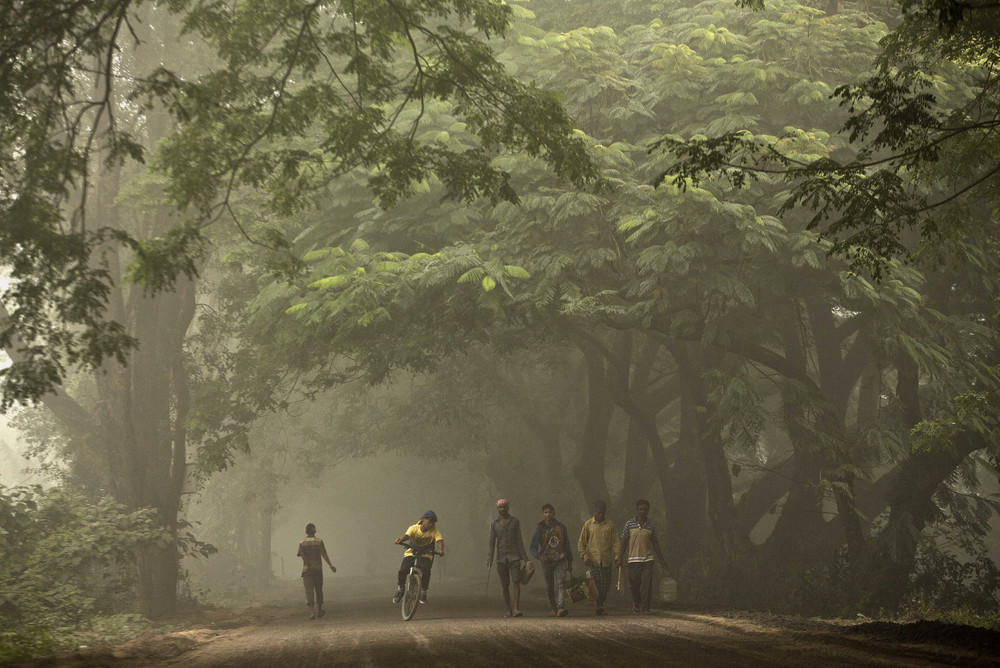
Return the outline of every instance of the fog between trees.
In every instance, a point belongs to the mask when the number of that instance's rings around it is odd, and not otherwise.
[[[487,526],[497,496],[509,497],[528,538],[544,501],[575,533],[597,498],[620,523],[647,497],[683,601],[819,614],[949,609],[995,612],[1000,574],[995,564],[997,329],[994,79],[996,9],[972,9],[976,22],[882,5],[774,2],[755,12],[726,0],[699,2],[475,1],[468,16],[418,2],[358,3],[352,10],[315,3],[99,3],[61,15],[23,2],[7,10],[5,77],[2,239],[6,263],[4,400],[33,452],[54,465],[60,486],[92,504],[114,498],[124,518],[109,533],[119,550],[80,556],[80,578],[98,569],[124,591],[110,606],[165,617],[187,598],[238,602],[297,570],[294,547],[306,522],[316,522],[337,566],[391,586],[399,554],[391,542],[428,507],[439,512],[452,574],[482,576]],[[38,515],[6,494],[12,549],[41,549],[24,527],[85,532],[89,516]],[[82,97],[96,104],[81,117],[45,115],[46,104],[71,109]],[[44,622],[38,609],[4,611],[8,625]],[[84,599],[106,585],[91,578],[79,591]],[[91,597],[82,614],[108,613]],[[41,579],[16,586],[42,591]]]

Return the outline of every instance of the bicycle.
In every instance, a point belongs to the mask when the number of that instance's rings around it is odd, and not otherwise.
[[[423,575],[423,562],[428,553],[444,554],[436,551],[433,542],[426,546],[419,547],[410,542],[399,543],[413,552],[414,562],[404,580],[404,590],[401,602],[401,612],[403,621],[408,621],[412,619],[419,605],[419,598]]]

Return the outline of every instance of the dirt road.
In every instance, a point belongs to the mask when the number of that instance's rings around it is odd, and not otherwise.
[[[642,617],[626,613],[625,603],[615,600],[608,616],[596,617],[591,603],[575,603],[568,618],[551,618],[541,593],[532,587],[522,605],[526,616],[514,619],[501,618],[502,604],[496,596],[470,595],[467,587],[439,586],[411,622],[401,621],[398,607],[389,601],[391,592],[351,591],[328,581],[327,615],[323,619],[309,620],[303,603],[289,599],[285,605],[259,606],[184,632],[144,638],[122,646],[80,653],[52,665],[91,666],[217,667],[326,666],[567,666],[572,668],[645,665],[708,668],[714,666],[766,667],[1000,665],[1000,634],[961,627],[926,627],[920,632],[894,625],[844,626],[746,613],[725,615],[663,609]]]

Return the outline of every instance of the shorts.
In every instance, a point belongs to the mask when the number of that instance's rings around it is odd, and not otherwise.
[[[514,561],[510,562],[498,562],[496,565],[502,588],[507,588],[512,581],[515,584],[520,584],[522,570],[521,565],[522,561]]]

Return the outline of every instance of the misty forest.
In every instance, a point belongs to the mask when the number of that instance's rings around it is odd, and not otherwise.
[[[803,617],[946,621],[1000,630],[1000,301],[1000,6],[986,0],[57,0],[0,2],[0,400],[7,423],[0,446],[0,662],[29,659],[154,628],[196,609],[245,606],[284,586],[301,617],[298,544],[306,522],[315,522],[338,571],[327,575],[327,599],[337,600],[338,584],[365,580],[388,607],[402,551],[391,543],[429,508],[436,510],[449,551],[433,575],[483,593],[488,528],[499,498],[508,498],[528,541],[548,502],[575,539],[599,499],[619,529],[648,498],[670,575],[684,609],[758,610]]]

